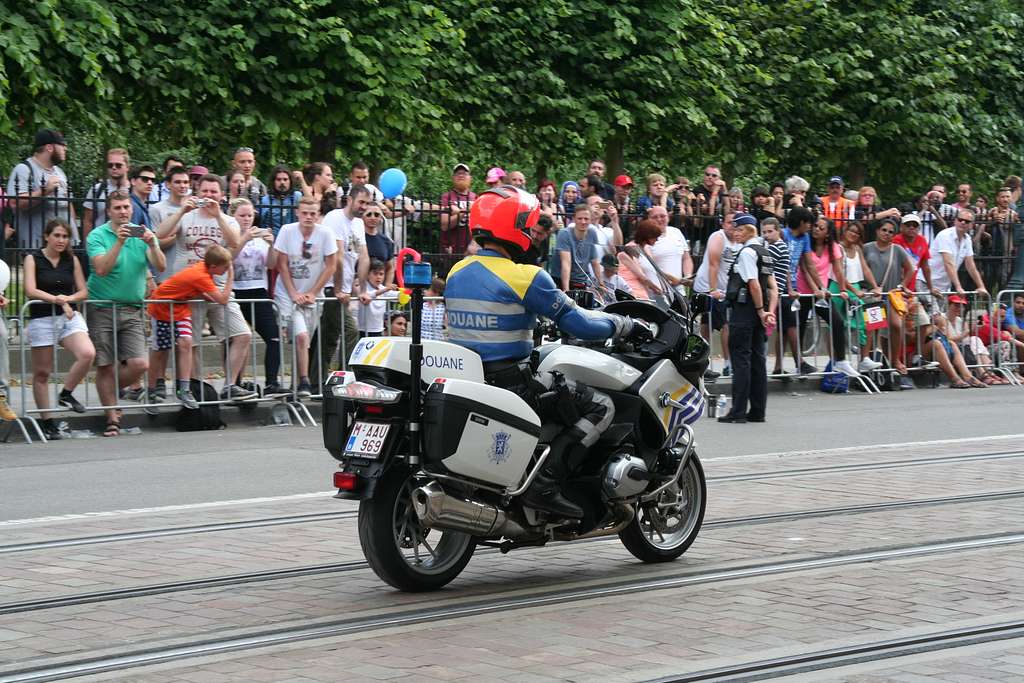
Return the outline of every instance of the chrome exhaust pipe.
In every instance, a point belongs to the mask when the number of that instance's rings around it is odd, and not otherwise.
[[[455,531],[478,536],[491,537],[507,535],[520,535],[526,532],[517,524],[508,518],[505,512],[489,504],[462,498],[446,493],[435,480],[413,491],[412,498],[413,507],[421,523],[430,528]]]

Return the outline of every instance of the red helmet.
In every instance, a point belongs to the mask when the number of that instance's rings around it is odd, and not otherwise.
[[[469,221],[470,232],[477,242],[483,244],[484,239],[497,242],[511,251],[512,256],[520,255],[528,249],[531,243],[529,229],[536,224],[540,213],[539,204],[535,196],[521,189],[508,185],[503,185],[488,190],[479,195],[472,204]]]

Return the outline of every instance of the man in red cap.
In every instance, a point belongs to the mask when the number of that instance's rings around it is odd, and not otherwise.
[[[614,179],[614,193],[612,201],[620,216],[629,213],[630,201],[634,183],[631,177],[622,173]]]

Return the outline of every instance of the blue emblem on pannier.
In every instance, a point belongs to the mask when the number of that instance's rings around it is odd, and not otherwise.
[[[493,434],[493,443],[488,452],[489,460],[495,464],[501,464],[507,460],[509,456],[509,447],[511,435],[503,431]]]

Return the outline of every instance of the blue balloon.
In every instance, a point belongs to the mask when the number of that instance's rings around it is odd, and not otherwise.
[[[391,199],[401,194],[405,189],[407,182],[406,174],[401,170],[397,168],[389,168],[382,172],[378,182],[380,191],[386,199]]]

